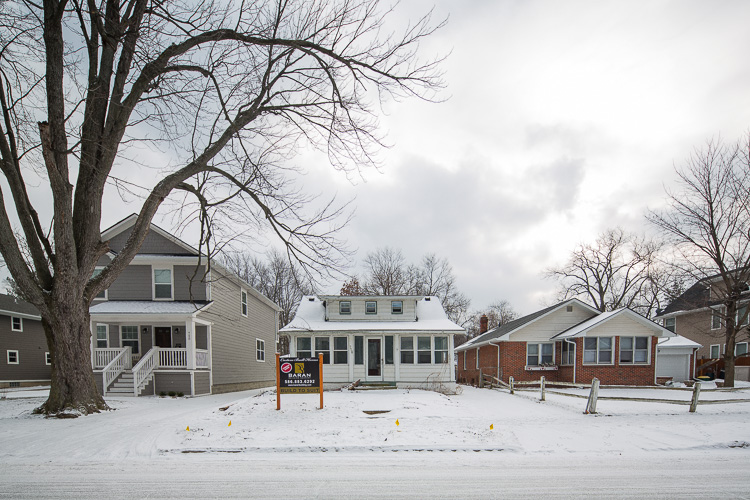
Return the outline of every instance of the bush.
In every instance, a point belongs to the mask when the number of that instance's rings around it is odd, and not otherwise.
[[[177,395],[179,397],[183,397],[184,395],[184,393],[182,392],[178,392]]]
[[[174,391],[169,391],[168,394],[170,397],[174,397],[176,396],[176,392]]]
[[[167,394],[165,393],[167,392],[161,391],[159,394],[160,397],[166,397]]]

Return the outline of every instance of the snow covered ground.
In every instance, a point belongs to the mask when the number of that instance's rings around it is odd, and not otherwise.
[[[464,387],[462,395],[450,396],[424,391],[325,392],[325,409],[318,410],[318,395],[282,395],[282,411],[277,411],[274,391],[253,391],[196,398],[128,398],[107,400],[115,411],[74,419],[46,419],[29,413],[43,401],[43,391],[8,392],[0,404],[0,498],[262,498],[292,495],[302,498],[473,498],[605,495],[620,498],[695,498],[710,495],[750,498],[750,403],[699,406],[695,414],[688,413],[688,406],[599,400],[598,415],[583,415],[586,400],[547,394],[547,401],[540,403],[538,391],[515,394]],[[689,391],[604,389],[600,394],[690,400]],[[701,399],[750,399],[750,390],[733,393],[702,392]]]

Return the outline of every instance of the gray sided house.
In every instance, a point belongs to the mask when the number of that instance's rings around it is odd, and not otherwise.
[[[0,362],[0,388],[34,386],[42,384],[49,384],[51,373],[51,359],[38,310],[32,305],[8,295],[0,294]]]
[[[298,357],[324,356],[323,380],[326,388],[338,388],[355,382],[388,384],[403,387],[438,389],[455,387],[453,363],[454,335],[465,333],[464,329],[448,319],[438,298],[418,296],[305,296],[302,300],[292,321],[279,331],[290,336],[290,350],[292,355]]]
[[[91,307],[92,361],[97,383],[104,394],[149,395],[172,391],[189,395],[229,392],[273,385],[275,381],[274,357],[278,327],[278,306],[232,273],[215,263],[206,272],[206,257],[176,237],[152,224],[140,251],[108,290],[95,299]],[[102,233],[102,241],[109,241],[110,253],[101,258],[97,271],[107,265],[126,242],[136,218],[132,215]]]

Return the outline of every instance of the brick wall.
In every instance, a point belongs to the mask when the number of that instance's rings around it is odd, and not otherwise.
[[[491,374],[507,382],[512,375],[516,381],[526,381],[539,380],[542,375],[549,381],[573,381],[573,366],[560,366],[562,344],[558,341],[555,345],[555,361],[558,366],[558,370],[526,370],[526,342],[501,342],[500,361],[498,368],[498,354],[496,345],[481,346],[479,354],[479,369],[476,368],[476,348],[459,353],[458,362],[458,382],[478,385],[480,369],[482,373]],[[619,337],[615,337],[615,344],[613,350],[613,365],[599,365],[583,364],[583,338],[573,339],[576,345],[576,367],[575,371],[576,381],[580,383],[590,383],[594,377],[598,378],[602,385],[653,385],[655,381],[655,358],[657,338],[651,337],[650,365],[619,364]],[[464,356],[466,356],[466,370],[463,369]]]

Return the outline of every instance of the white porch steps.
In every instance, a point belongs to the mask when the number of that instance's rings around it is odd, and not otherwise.
[[[134,396],[134,378],[131,370],[124,370],[121,374],[110,387],[106,392],[106,396],[114,396],[123,397]],[[146,382],[139,392],[140,393],[148,384],[153,377],[152,373],[146,380]]]

